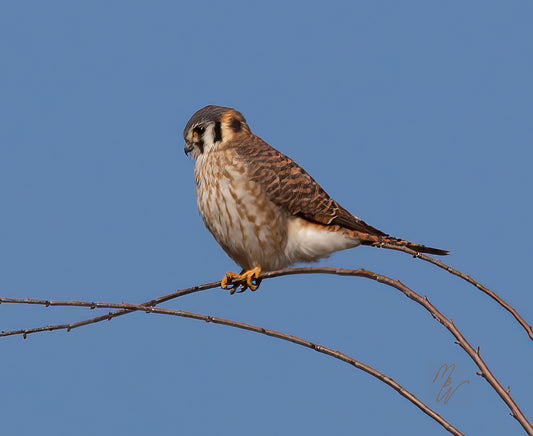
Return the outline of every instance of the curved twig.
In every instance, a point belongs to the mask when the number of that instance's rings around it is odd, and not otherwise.
[[[468,282],[493,299],[512,315],[516,320],[524,329],[532,341],[533,339],[533,327],[526,322],[518,312],[518,311],[509,304],[494,292],[471,277],[452,267],[439,260],[403,246],[397,246],[388,244],[375,245],[379,247],[405,252],[417,258],[433,264],[442,269]]]
[[[47,306],[61,306],[118,309],[123,309],[122,313],[138,311],[176,316],[200,320],[210,323],[219,324],[246,330],[291,342],[314,350],[345,362],[375,377],[388,385],[451,433],[457,436],[465,436],[460,431],[399,384],[393,379],[370,366],[363,363],[341,352],[309,341],[296,336],[242,322],[181,310],[176,310],[144,305],[137,305],[126,303],[107,303],[101,302],[67,301],[1,298],[0,302],[7,303],[39,304]]]
[[[505,390],[489,369],[481,357],[478,349],[474,349],[455,326],[453,322],[440,313],[429,301],[426,297],[422,297],[399,281],[380,274],[361,269],[356,270],[327,267],[306,267],[302,268],[289,268],[265,273],[261,275],[261,279],[271,278],[285,275],[306,274],[331,274],[345,276],[354,276],[363,277],[386,284],[397,289],[409,298],[421,305],[438,321],[449,330],[456,339],[456,343],[468,354],[481,371],[477,374],[484,377],[511,410],[511,415],[517,419],[529,436],[533,436],[533,426],[526,418],[508,391]],[[21,334],[25,337],[30,333],[41,331],[63,329],[69,330],[73,328],[111,318],[130,312],[135,309],[128,308],[113,312],[106,315],[71,324],[47,326],[35,329],[26,329],[15,331],[2,331],[0,336],[5,336],[17,334]],[[181,290],[139,305],[145,310],[152,307],[161,302],[190,293],[219,286],[220,281]],[[0,298],[0,302],[10,303],[43,304],[48,306],[61,305],[60,302],[48,300],[16,299]],[[98,307],[97,303],[88,303],[89,307]],[[72,301],[67,305],[74,305]]]

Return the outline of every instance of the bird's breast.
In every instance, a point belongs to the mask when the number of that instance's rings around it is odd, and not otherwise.
[[[229,151],[218,151],[201,155],[197,158],[195,166],[195,187],[199,212],[207,228],[230,257],[244,269],[249,269],[258,266],[265,270],[274,269],[283,266],[282,254],[287,241],[287,215],[269,199],[259,185],[250,179],[245,163],[241,161]]]

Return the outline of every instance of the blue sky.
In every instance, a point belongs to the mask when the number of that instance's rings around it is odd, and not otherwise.
[[[253,132],[301,164],[338,202],[370,224],[396,236],[451,250],[445,261],[480,280],[516,307],[529,323],[533,322],[533,296],[529,274],[531,266],[533,62],[533,3],[524,1],[427,2],[419,1],[268,3],[92,1],[2,2],[0,6],[0,116],[0,292],[2,296],[140,302],[179,288],[220,279],[227,270],[238,270],[205,229],[195,207],[191,159],[184,157],[181,131],[192,113],[207,103],[235,107],[244,114]],[[72,331],[4,338],[0,342],[2,433],[19,435],[164,434],[203,434],[260,435],[285,434],[443,435],[448,433],[384,384],[336,360],[272,338],[192,320],[137,314]],[[396,379],[466,434],[523,434],[520,427],[449,334],[421,308],[391,288],[362,279],[325,276],[298,276],[265,281],[258,292],[230,296],[219,289],[191,295],[165,305],[246,322],[290,333],[342,351]],[[319,264],[351,268],[362,267],[397,278],[427,297],[461,329],[525,412],[533,421],[533,344],[509,315],[472,287],[446,273],[401,253],[363,247],[334,255]],[[96,313],[83,309],[23,307],[0,305],[1,330],[80,320]],[[456,363],[454,383],[468,380],[445,405],[434,401],[439,388],[431,382],[441,363]]]

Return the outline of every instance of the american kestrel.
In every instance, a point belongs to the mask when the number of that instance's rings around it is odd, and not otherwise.
[[[207,228],[224,250],[242,269],[240,274],[228,272],[222,281],[222,287],[227,288],[230,282],[232,293],[240,283],[241,290],[257,288],[261,271],[271,271],[301,262],[311,262],[328,256],[334,252],[362,245],[378,246],[384,243],[407,247],[419,252],[444,255],[449,252],[392,237],[372,227],[350,213],[330,197],[323,189],[303,168],[252,133],[242,114],[232,108],[210,105],[196,111],[184,128],[185,154],[191,153],[195,160],[195,189],[199,212]]]

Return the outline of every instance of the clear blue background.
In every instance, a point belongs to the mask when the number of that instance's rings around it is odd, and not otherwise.
[[[483,281],[533,322],[532,262],[533,4],[529,1],[482,1],[266,2],[92,1],[1,2],[0,7],[0,292],[3,296],[141,302],[181,287],[220,279],[227,270],[238,270],[205,229],[197,213],[193,187],[193,161],[183,155],[182,129],[192,113],[208,103],[235,107],[244,114],[254,132],[301,164],[347,209],[390,234],[450,250],[449,263]],[[183,434],[273,435],[280,434],[442,435],[448,433],[385,384],[343,363],[301,347],[257,334],[185,319],[153,315],[135,314],[73,331],[4,338],[0,342],[0,420],[4,435]],[[264,281],[259,292],[231,296],[218,289],[184,297],[166,306],[244,321],[290,333],[342,351],[388,374],[469,435],[518,435],[524,432],[448,332],[425,311],[394,289],[364,279],[323,276],[301,276]],[[401,253],[364,247],[336,254],[321,264],[352,268],[362,267],[393,276],[425,295],[461,329],[526,413],[533,421],[533,343],[513,319],[485,295],[443,271]],[[83,319],[97,313],[83,309],[24,307],[0,305],[0,329],[14,329]],[[431,382],[441,363],[456,363],[453,385],[468,379],[446,405],[434,401],[440,387]]]

